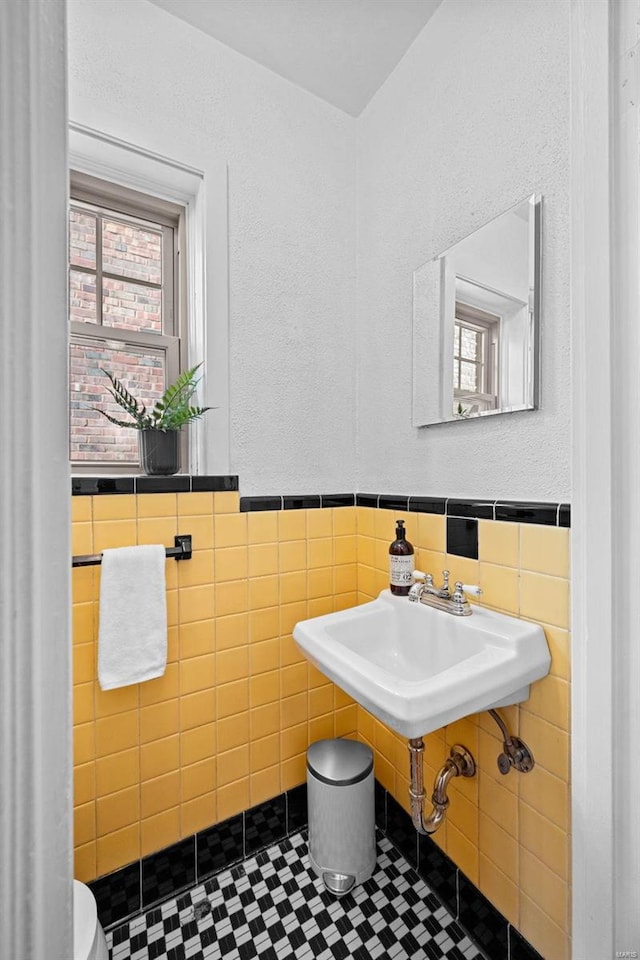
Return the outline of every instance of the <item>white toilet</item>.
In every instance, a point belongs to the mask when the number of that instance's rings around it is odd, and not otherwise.
[[[108,960],[108,950],[104,932],[98,920],[96,901],[90,889],[84,884],[74,879],[73,886],[74,947],[74,960]]]

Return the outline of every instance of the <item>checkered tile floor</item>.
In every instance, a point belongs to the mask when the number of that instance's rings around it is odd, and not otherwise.
[[[475,960],[482,955],[414,871],[386,838],[379,834],[376,872],[368,881],[340,900],[325,892],[323,883],[310,871],[305,833],[296,834],[186,893],[107,933],[111,960],[187,960],[254,960],[344,960],[349,957],[358,960]]]

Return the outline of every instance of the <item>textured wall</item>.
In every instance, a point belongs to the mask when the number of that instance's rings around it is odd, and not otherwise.
[[[231,367],[231,469],[242,476],[242,494],[350,490],[355,486],[354,449],[354,123],[353,119],[144,0],[71,0],[69,7],[69,90],[71,119],[192,165],[193,157],[209,153],[229,163],[230,359]]]
[[[358,120],[358,460],[359,489],[446,496],[480,496],[530,499],[569,498],[569,444],[570,414],[568,190],[568,75],[569,3],[564,0],[446,0]],[[543,223],[542,372],[540,411],[418,429],[411,427],[412,271],[533,191],[544,194]]]

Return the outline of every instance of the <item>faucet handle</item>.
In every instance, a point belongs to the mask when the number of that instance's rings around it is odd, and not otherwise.
[[[461,586],[463,591],[468,594],[474,596],[479,596],[483,594],[483,590],[481,589],[479,585],[474,585],[462,584]]]
[[[410,587],[408,595],[409,600],[413,602],[418,602],[421,598],[424,587],[424,583],[427,579],[427,575],[421,571],[415,569],[412,574],[413,578],[413,585]]]
[[[455,584],[454,600],[463,602],[465,593],[474,596],[480,596],[483,592],[481,588],[477,585],[464,584],[458,580]]]

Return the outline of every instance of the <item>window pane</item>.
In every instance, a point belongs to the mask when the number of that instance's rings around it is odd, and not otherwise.
[[[94,215],[85,213],[75,210],[71,210],[69,220],[69,243],[70,263],[75,266],[96,269],[96,219]]]
[[[95,275],[80,272],[72,269],[69,276],[69,313],[71,321],[76,321],[97,324],[96,303],[96,282]]]
[[[460,386],[463,390],[467,390],[475,392],[479,392],[478,378],[479,370],[477,364],[461,361],[460,366]]]
[[[102,262],[104,271],[133,279],[160,284],[162,278],[162,233],[131,224],[104,219],[103,223],[102,238]]]
[[[479,359],[479,351],[481,334],[473,330],[463,327],[461,330],[461,357],[468,359]]]
[[[100,370],[105,368],[119,378],[133,395],[150,407],[162,396],[165,388],[165,358],[163,352],[116,345],[97,339],[93,341],[76,340],[71,343],[70,354],[70,457],[75,461],[138,463],[138,431],[113,425],[94,408],[99,407],[118,419],[129,421],[129,416],[112,399],[108,392],[109,380]]]
[[[460,388],[460,365],[458,359],[454,357],[453,364],[453,382],[454,388]]]
[[[103,325],[134,331],[144,331],[154,333],[162,333],[161,294],[160,290],[121,280],[103,279]]]

